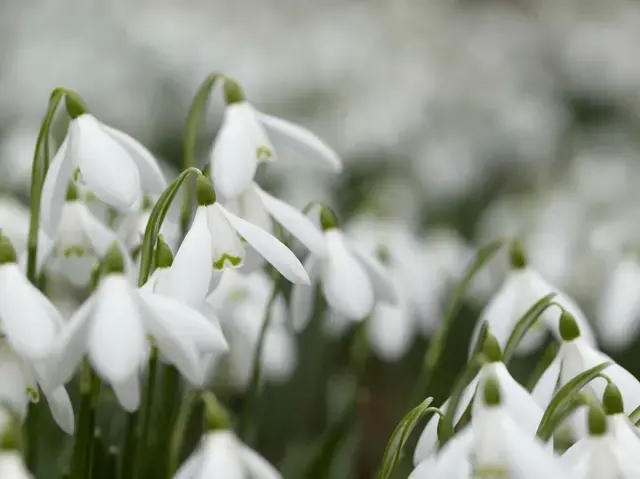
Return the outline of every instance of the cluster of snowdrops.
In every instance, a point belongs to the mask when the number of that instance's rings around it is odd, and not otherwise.
[[[406,307],[407,293],[400,287],[384,249],[359,247],[342,229],[331,208],[310,198],[308,208],[299,210],[263,190],[255,181],[258,166],[277,160],[276,140],[339,173],[342,161],[331,147],[302,127],[256,110],[234,79],[214,73],[203,82],[189,110],[183,155],[183,171],[169,183],[153,155],[134,138],[97,120],[77,92],[58,87],[52,93],[34,152],[28,242],[23,254],[0,229],[0,315],[3,337],[0,346],[0,434],[0,478],[29,478],[38,430],[28,427],[29,404],[43,397],[57,425],[74,438],[72,455],[61,473],[72,478],[180,478],[277,479],[282,473],[244,442],[263,380],[293,364],[292,353],[276,332],[288,315],[297,329],[305,328],[318,303],[346,321],[387,321],[385,331],[394,331],[395,311]],[[413,454],[415,479],[496,478],[640,478],[640,467],[634,463],[640,440],[634,421],[640,401],[640,382],[598,350],[588,323],[576,304],[534,272],[517,240],[499,240],[480,250],[451,298],[443,321],[429,344],[421,377],[416,378],[416,407],[401,421],[391,437],[378,471],[380,478],[391,478],[416,426],[429,417]],[[454,317],[472,278],[495,253],[509,249],[511,272],[479,318],[466,365],[446,402],[438,409],[427,395]],[[221,84],[225,102],[224,120],[211,149],[209,165],[196,168],[196,140],[211,94]],[[95,417],[106,394],[113,394],[128,417],[122,445],[101,448]],[[234,368],[247,390],[242,417],[234,417],[208,386],[223,367]],[[514,381],[507,368],[512,356],[539,348],[549,332],[554,336],[527,388]],[[46,294],[59,276],[69,279],[84,292],[83,302],[66,319]],[[245,309],[261,325],[249,342],[242,325],[220,319],[240,293],[260,297]],[[196,416],[202,424],[201,438],[183,461],[185,420]],[[51,125],[58,114],[69,119],[65,137],[53,154]],[[73,406],[66,388],[73,384],[79,388],[79,402]],[[152,433],[166,436],[164,441],[153,440]]]

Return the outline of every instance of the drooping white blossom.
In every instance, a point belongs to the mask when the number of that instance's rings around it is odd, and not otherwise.
[[[314,134],[304,128],[282,119],[261,113],[245,99],[244,94],[236,83],[227,79],[225,83],[226,105],[223,122],[211,152],[211,168],[213,183],[217,191],[226,199],[233,199],[252,185],[259,162],[273,161],[277,156],[269,136],[300,152],[304,156],[319,160],[338,172],[342,168],[342,164],[336,152]]]

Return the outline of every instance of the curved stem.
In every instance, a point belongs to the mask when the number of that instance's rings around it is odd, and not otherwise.
[[[179,463],[185,433],[189,417],[198,397],[196,392],[192,391],[188,391],[185,395],[182,401],[171,440],[166,479],[171,478],[176,470]]]
[[[142,411],[142,427],[140,437],[138,444],[138,452],[135,456],[133,470],[134,471],[133,478],[140,477],[141,473],[146,474],[145,468],[147,463],[148,444],[154,396],[158,365],[158,352],[156,347],[153,347],[149,361],[149,364],[145,394],[145,402]]]

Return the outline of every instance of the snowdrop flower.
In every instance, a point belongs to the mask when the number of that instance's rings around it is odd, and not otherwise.
[[[510,374],[502,360],[502,353],[495,337],[489,332],[483,346],[483,352],[486,362],[481,368],[478,374],[462,394],[460,402],[454,416],[455,421],[459,420],[468,405],[473,401],[472,410],[473,419],[480,414],[484,405],[481,394],[477,394],[475,390],[482,390],[486,381],[490,378],[495,378],[501,390],[502,409],[518,420],[518,427],[531,436],[535,435],[544,412],[527,390],[516,381]],[[439,416],[434,415],[427,424],[421,435],[414,453],[414,464],[418,464],[430,456],[437,446],[437,427]]]
[[[69,320],[63,329],[52,361],[50,383],[54,385],[63,383],[70,379],[85,353],[99,376],[111,385],[119,401],[127,411],[137,410],[140,398],[138,373],[141,365],[147,357],[147,338],[151,337],[163,357],[176,366],[190,382],[197,384],[200,379],[200,370],[197,352],[192,342],[193,332],[197,330],[202,336],[203,341],[208,338],[215,342],[218,331],[197,311],[173,299],[141,289],[136,288],[125,274],[126,259],[118,246],[114,244],[109,249],[103,261],[103,275],[97,289]],[[183,329],[175,328],[175,323],[181,324]]]
[[[317,257],[311,253],[305,262],[305,266],[314,282],[320,281],[323,294],[330,308],[347,320],[360,321],[371,313],[376,301],[384,301],[394,304],[398,301],[394,287],[384,266],[375,258],[357,248],[352,247],[341,230],[336,227],[335,215],[326,207],[322,207],[320,214],[321,223],[327,244],[328,252],[326,257]],[[291,301],[294,326],[298,329],[304,329],[310,317],[314,288],[310,286],[297,286],[293,288]]]
[[[207,433],[196,450],[177,471],[172,479],[206,479],[214,477],[225,477],[225,479],[282,479],[281,474],[267,461],[255,451],[240,441],[231,430],[215,430]]]
[[[106,254],[109,247],[115,243],[119,245],[124,254],[127,254],[116,234],[93,215],[85,203],[79,199],[76,186],[71,182],[67,191],[67,197],[62,211],[61,220],[54,238],[52,248],[48,248],[46,255],[49,262],[54,271],[62,274],[74,284],[80,286],[86,285],[90,281],[92,268],[97,260]]]
[[[600,299],[597,318],[600,336],[606,346],[619,350],[627,348],[637,336],[640,329],[640,264],[637,259],[629,255],[621,259],[613,271],[607,283]]]
[[[206,299],[220,319],[225,336],[230,344],[229,355],[225,358],[228,362],[229,378],[234,388],[242,390],[247,386],[253,371],[253,362],[259,336],[273,289],[273,280],[260,270],[245,275],[234,269],[227,269],[223,274],[219,285]],[[297,361],[297,355],[295,338],[286,326],[287,310],[284,299],[280,294],[271,307],[271,321],[266,333],[261,359],[264,376],[271,381],[283,381],[288,379],[293,372]]]
[[[499,290],[483,310],[472,337],[476,338],[483,322],[487,321],[501,346],[505,345],[516,323],[529,308],[543,297],[550,293],[557,293],[554,301],[573,315],[578,323],[586,341],[593,344],[595,340],[585,315],[574,301],[547,282],[533,269],[528,265],[524,252],[516,242],[511,247],[510,258],[512,269]],[[534,350],[542,344],[547,330],[551,332],[555,337],[559,337],[559,321],[560,313],[559,308],[549,307],[540,317],[538,327],[531,328],[518,347],[518,353],[526,354]],[[476,343],[473,339],[471,347]]]
[[[220,322],[214,311],[205,300],[211,278],[212,269],[208,267],[209,277],[200,277],[193,274],[195,270],[193,262],[194,258],[189,256],[187,249],[180,248],[177,253],[175,259],[168,245],[159,237],[156,252],[156,268],[149,280],[142,288],[178,301],[200,312],[203,316],[212,326],[204,330],[200,328],[201,322],[197,322],[189,324],[184,322],[167,322],[166,326],[174,329],[174,335],[184,335],[192,344],[200,356],[201,372],[200,379],[194,386],[202,386],[209,375],[212,362],[220,355],[228,352],[229,347],[221,329]]]
[[[41,360],[47,358],[54,348],[57,334],[57,325],[63,322],[60,314],[46,296],[30,283],[16,262],[16,253],[9,239],[0,230],[0,292],[0,321],[3,333],[7,341],[15,351],[23,357],[33,360]]]
[[[538,479],[542,477],[550,479],[567,479],[567,473],[553,454],[533,435],[523,430],[517,423],[522,417],[513,417],[502,404],[502,391],[496,378],[488,376],[483,385],[481,404],[474,416],[473,424],[459,433],[461,440],[455,447],[456,457],[445,447],[431,463],[432,467],[428,469],[424,468],[420,474],[413,473],[412,479],[459,479],[491,477],[507,477],[511,479]],[[465,460],[470,464],[471,474],[463,465]]]
[[[560,332],[562,343],[555,359],[543,374],[532,392],[537,401],[542,407],[546,408],[556,390],[581,373],[607,361],[612,363],[603,372],[619,389],[624,400],[625,414],[630,414],[640,403],[640,382],[629,372],[606,355],[595,348],[582,336],[576,320],[568,313],[564,312],[561,317],[560,324]],[[604,378],[598,377],[589,383],[583,390],[592,394],[596,398],[602,398],[608,383]]]
[[[617,438],[613,436],[607,424],[607,420],[602,410],[597,407],[590,407],[588,415],[588,424],[589,436],[573,445],[563,457],[563,462],[570,467],[576,479],[635,479],[640,477],[640,468],[637,464],[637,456],[632,455],[629,450]]]
[[[29,401],[35,402],[39,400],[39,385],[42,387],[54,420],[67,434],[74,434],[74,415],[71,402],[66,390],[62,385],[48,390],[45,379],[46,369],[46,361],[44,360],[30,362],[21,358],[5,341],[0,340],[0,401],[9,406],[14,413],[22,420],[26,417]],[[62,328],[62,322],[57,327]]]
[[[242,267],[245,257],[244,240],[291,282],[309,284],[310,280],[307,272],[295,255],[282,243],[273,236],[256,225],[233,214],[216,201],[215,193],[206,177],[200,176],[197,181],[197,195],[198,205],[193,222],[181,248],[193,259],[193,268],[198,267],[197,277],[211,274],[204,269],[214,268],[218,271],[228,268]]]
[[[65,138],[52,161],[44,182],[41,204],[41,226],[49,235],[53,235],[60,221],[67,186],[71,180],[77,181],[84,186],[103,202],[119,210],[129,210],[141,202],[143,192],[160,194],[166,188],[166,182],[155,158],[141,143],[125,133],[101,123],[94,117],[86,112],[77,116],[73,115]]]
[[[213,182],[216,189],[225,199],[233,199],[251,186],[259,163],[274,160],[275,154],[269,135],[307,156],[321,161],[337,171],[341,170],[342,164],[336,152],[315,135],[302,127],[278,118],[258,112],[246,99],[244,94],[236,82],[226,79],[224,87],[226,105],[223,122],[212,149],[211,156],[211,169]]]

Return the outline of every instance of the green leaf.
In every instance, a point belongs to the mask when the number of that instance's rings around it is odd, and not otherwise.
[[[541,440],[546,441],[550,438],[554,431],[561,423],[563,411],[581,390],[586,385],[599,376],[604,369],[611,365],[611,361],[606,361],[578,375],[572,379],[555,393],[542,418],[536,434]]]
[[[190,174],[201,175],[201,171],[193,166],[183,171],[167,188],[162,194],[156,203],[151,213],[146,227],[141,249],[141,257],[138,283],[139,287],[146,283],[154,268],[155,248],[160,230],[163,222],[172,203],[180,187]]]
[[[438,409],[429,406],[433,402],[433,398],[427,398],[419,405],[408,413],[395,428],[388,443],[384,454],[380,471],[378,475],[379,479],[389,479],[400,458],[402,450],[406,443],[412,431],[422,417],[429,413],[441,413]]]
[[[477,375],[482,367],[483,363],[480,356],[476,356],[470,360],[454,385],[444,416],[441,420],[439,431],[440,446],[442,447],[454,434],[454,416],[464,392],[468,386]]]
[[[640,421],[640,406],[638,406],[629,416],[630,421],[634,423],[637,427],[639,425]]]
[[[475,259],[471,264],[465,273],[462,279],[454,291],[448,302],[442,325],[438,330],[430,343],[425,356],[423,367],[420,376],[416,382],[415,388],[412,398],[414,403],[418,400],[426,395],[435,370],[441,358],[448,335],[455,319],[461,307],[464,298],[471,282],[476,275],[505,243],[505,239],[500,239],[488,244],[480,249],[477,253]]]
[[[531,392],[534,388],[544,373],[554,360],[559,350],[560,346],[558,342],[554,341],[546,348],[540,360],[537,364],[528,380],[526,389]]]
[[[473,348],[469,357],[475,357],[481,353],[488,333],[489,333],[489,324],[485,319],[481,324],[477,339],[477,340]]]
[[[519,319],[506,343],[503,353],[503,361],[507,365],[515,353],[517,348],[521,341],[529,330],[536,322],[541,315],[551,306],[557,305],[551,301],[556,295],[556,293],[549,293],[538,301],[525,312],[523,316]]]

